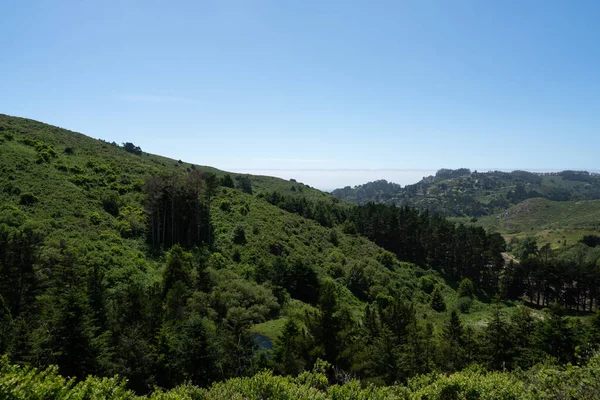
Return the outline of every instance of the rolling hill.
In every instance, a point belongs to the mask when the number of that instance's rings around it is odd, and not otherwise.
[[[38,388],[54,385],[55,390],[111,390],[125,392],[125,387],[143,395],[157,388],[173,388],[186,382],[205,387],[233,378],[212,388],[227,391],[258,381],[284,383],[293,392],[315,377],[323,381],[320,392],[358,376],[364,384],[389,385],[435,371],[453,372],[477,362],[491,369],[528,368],[545,357],[553,356],[562,363],[575,362],[577,349],[591,356],[594,347],[574,332],[596,335],[595,326],[564,315],[559,302],[569,309],[588,313],[597,302],[598,293],[589,288],[599,276],[593,271],[559,278],[577,290],[556,290],[538,279],[545,264],[531,269],[531,279],[519,279],[519,272],[503,270],[504,241],[498,234],[408,209],[373,205],[357,206],[293,180],[234,173],[148,154],[131,142],[118,145],[31,120],[0,114],[0,355],[0,369],[15,380],[47,376]],[[507,214],[505,221],[481,220],[504,231],[542,226],[545,215],[567,212],[543,199],[530,199],[521,213]],[[543,292],[541,305],[558,304],[550,310],[532,313],[518,302],[524,295]],[[578,209],[564,216],[576,229],[592,229],[587,220],[596,214],[577,219]],[[565,339],[559,350],[546,346],[557,325]],[[44,368],[53,365],[72,382],[63,381],[52,368],[44,373],[27,368]],[[116,375],[127,379],[126,383],[94,379]],[[204,390],[181,386],[176,390],[207,394]],[[595,202],[582,202],[587,210],[595,209]],[[494,343],[502,343],[505,348],[493,350]],[[497,291],[504,298],[490,301]],[[539,216],[525,220],[534,210]],[[522,224],[512,226],[516,215]],[[272,373],[289,376],[279,380]]]
[[[565,171],[553,173],[533,173],[525,171],[502,172],[498,171],[479,172],[464,168],[456,170],[441,169],[433,176],[429,176],[414,184],[403,187],[383,180],[368,183],[351,188],[336,189],[331,193],[342,199],[358,204],[370,202],[414,207],[448,217],[477,217],[494,214],[507,209],[513,205],[530,198],[542,198],[553,201],[575,201],[600,199],[600,175],[582,171]]]

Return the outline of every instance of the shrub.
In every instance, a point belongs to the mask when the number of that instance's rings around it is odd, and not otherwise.
[[[468,297],[461,297],[458,303],[458,307],[461,313],[468,313],[470,310],[473,303],[472,299]]]
[[[20,198],[20,204],[23,205],[28,205],[26,206],[32,205],[38,202],[39,201],[38,197],[31,193],[27,192],[27,193],[22,194]]]
[[[470,279],[466,278],[464,278],[460,283],[459,285],[458,292],[459,297],[464,297],[473,298],[475,294],[475,288],[473,283]]]
[[[425,293],[430,294],[432,293],[435,287],[436,283],[435,279],[429,275],[422,276],[419,280],[420,287]]]
[[[99,213],[95,212],[94,212],[89,215],[90,222],[94,225],[98,225],[100,224],[102,219]]]
[[[236,226],[234,230],[233,237],[233,243],[236,244],[240,244],[242,245],[246,243],[246,237],[244,228],[240,226]]]
[[[241,205],[238,210],[241,215],[246,216],[248,214],[249,210],[249,209],[248,205]]]
[[[231,203],[227,200],[222,200],[219,207],[220,207],[221,210],[225,212],[229,212],[231,209]]]

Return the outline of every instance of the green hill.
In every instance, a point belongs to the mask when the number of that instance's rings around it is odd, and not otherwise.
[[[479,218],[476,224],[501,233],[509,240],[513,237],[522,238],[533,234],[541,245],[548,243],[555,247],[563,246],[569,243],[573,244],[580,240],[586,235],[597,235],[600,231],[600,200],[566,201],[560,202],[539,198],[525,200],[495,215]]]
[[[159,357],[174,357],[184,338],[170,331],[194,316],[200,319],[204,334],[215,337],[213,361],[215,368],[212,380],[235,375],[235,360],[252,359],[251,332],[263,333],[275,340],[290,317],[307,323],[305,312],[316,312],[323,282],[329,282],[351,319],[360,319],[367,303],[381,296],[402,296],[413,301],[422,315],[431,315],[432,321],[441,321],[444,316],[429,308],[430,295],[421,290],[418,277],[426,273],[414,265],[391,260],[381,264],[383,250],[363,237],[345,234],[340,227],[329,228],[268,203],[263,196],[272,192],[345,208],[336,198],[297,182],[262,176],[240,175],[144,153],[134,145],[120,146],[31,120],[0,115],[0,240],[2,260],[0,291],[11,318],[11,339],[0,340],[0,351],[8,351],[12,359],[40,367],[57,363],[65,375],[82,376],[90,372],[125,375],[134,389],[141,390],[154,381],[166,385],[192,377],[185,374],[173,378],[160,369]],[[210,242],[187,246],[183,252],[152,246],[147,239],[149,219],[147,182],[154,177],[178,182],[173,191],[192,171],[201,171],[204,184],[213,173],[218,183],[209,197],[202,191],[203,207],[210,207]],[[455,292],[434,273],[430,276],[444,291],[450,304],[457,301]],[[167,290],[165,281],[171,274],[170,268],[177,268],[182,283]],[[360,300],[352,293],[357,282],[367,291]],[[232,186],[223,180],[230,174]]]
[[[335,366],[327,373],[331,383],[340,383],[352,376],[377,385],[393,384],[423,373],[458,371],[475,362],[492,369],[528,368],[548,356],[561,363],[585,361],[594,349],[596,326],[565,315],[560,305],[534,314],[517,302],[526,294],[543,293],[541,305],[562,304],[570,310],[592,311],[599,294],[591,289],[598,274],[562,276],[556,285],[542,285],[538,267],[519,282],[520,272],[504,272],[501,254],[506,245],[499,235],[406,208],[370,205],[358,207],[296,181],[228,172],[148,154],[132,143],[109,143],[35,121],[0,114],[0,352],[9,358],[0,367],[13,371],[8,363],[43,368],[56,364],[61,374],[82,383],[92,375],[125,377],[129,389],[145,394],[152,388],[171,388],[188,381],[201,387],[232,378],[252,376],[264,369],[300,378],[324,360]],[[555,329],[561,329],[561,346],[547,346]],[[223,388],[267,376],[260,374]],[[496,291],[504,297],[490,302]]]
[[[351,188],[336,189],[332,193],[342,199],[359,204],[370,202],[402,206],[406,205],[450,217],[477,217],[496,214],[507,209],[513,205],[530,198],[542,198],[553,201],[576,201],[600,199],[600,175],[581,171],[565,171],[553,173],[533,173],[524,171],[502,172],[498,171],[478,172],[464,168],[456,170],[441,169],[433,176],[429,176],[415,184],[403,187],[383,180],[368,183]]]

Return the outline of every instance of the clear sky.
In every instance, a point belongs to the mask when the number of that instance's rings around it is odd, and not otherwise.
[[[25,1],[0,1],[0,113],[32,118],[118,143],[132,141],[146,151],[227,170],[255,172],[295,178],[325,190],[384,177],[405,185],[439,168],[504,169],[598,169],[600,150],[600,1],[485,1],[280,1],[219,0],[209,1]]]

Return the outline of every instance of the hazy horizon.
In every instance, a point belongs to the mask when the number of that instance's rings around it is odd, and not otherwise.
[[[352,187],[381,179],[404,186],[416,183],[425,177],[433,175],[442,167],[435,169],[424,169],[420,170],[384,169],[380,170],[362,169],[324,169],[320,170],[316,169],[239,169],[229,170],[230,172],[247,173],[255,175],[262,175],[278,177],[284,179],[294,179],[323,191],[330,192],[333,190],[348,186]],[[527,170],[520,168],[505,169],[503,168],[468,168],[472,171],[484,172],[497,171],[509,172],[516,170]],[[563,171],[558,169],[529,169],[528,172],[558,172]],[[586,170],[591,173],[600,173],[599,169]]]
[[[0,43],[2,47],[0,112],[34,119],[118,143],[132,142],[148,152],[228,170],[427,170],[491,165],[500,169],[598,169],[597,150],[600,146],[600,62],[598,2],[520,1],[484,2],[472,0],[419,2],[383,2],[376,4],[357,2],[184,1],[173,4],[135,0],[124,2],[37,1],[0,3]],[[306,173],[308,184],[328,188],[364,183],[362,177],[340,175],[338,180]],[[389,177],[409,184],[422,175],[403,174]],[[365,173],[364,178],[389,178]]]

